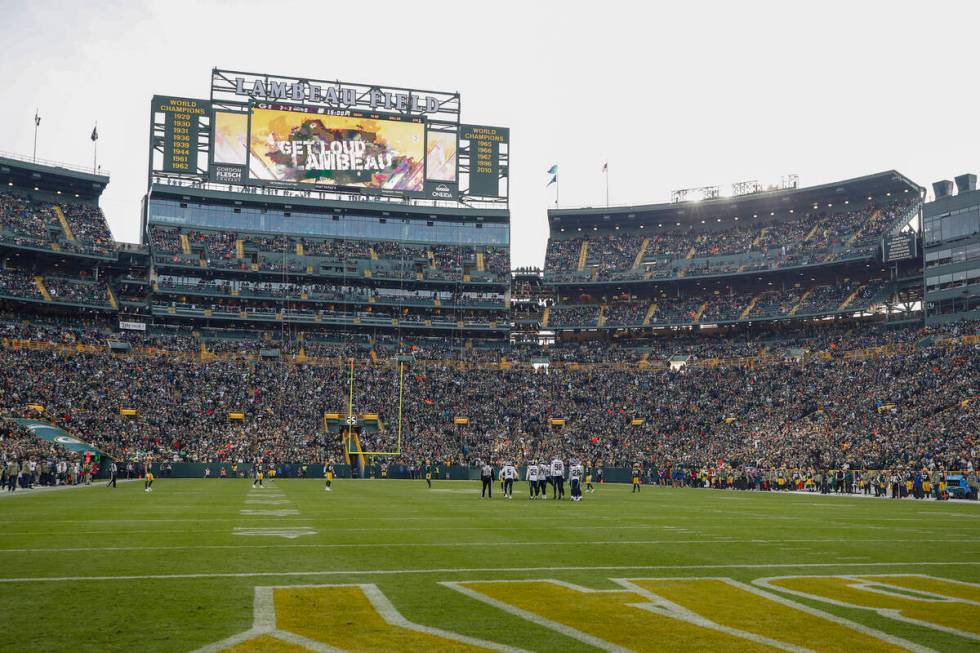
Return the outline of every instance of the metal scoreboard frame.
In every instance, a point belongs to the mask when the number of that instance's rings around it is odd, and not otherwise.
[[[148,182],[182,186],[237,188],[244,192],[338,199],[375,200],[435,206],[464,206],[507,209],[509,202],[509,129],[460,124],[461,102],[459,93],[313,79],[212,68],[209,100],[155,95],[151,103]],[[422,124],[422,189],[390,189],[304,180],[257,179],[251,175],[251,137],[253,110],[274,106],[327,116],[362,117],[379,121],[409,122]],[[216,161],[218,114],[242,115],[245,121],[244,163]],[[448,148],[455,139],[455,175],[442,159],[443,178],[430,178],[429,149],[431,134],[452,135],[442,140]],[[190,123],[185,113],[189,111],[196,113]]]

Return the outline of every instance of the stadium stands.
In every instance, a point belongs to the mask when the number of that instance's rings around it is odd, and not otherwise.
[[[511,271],[506,227],[463,239],[455,215],[378,217],[377,211],[347,216],[334,208],[293,222],[285,203],[241,208],[195,190],[159,191],[146,225],[145,246],[130,249],[113,243],[95,197],[73,201],[19,187],[0,193],[0,365],[0,418],[40,416],[121,459],[149,453],[160,460],[316,463],[345,456],[337,428],[326,426],[325,413],[346,413],[350,364],[354,363],[354,411],[378,415],[378,428],[360,432],[364,449],[391,450],[400,431],[402,464],[432,459],[465,465],[505,457],[519,463],[560,451],[612,467],[641,462],[692,469],[724,462],[744,476],[757,469],[925,464],[961,467],[974,463],[980,353],[976,321],[924,327],[914,306],[919,261],[885,267],[879,253],[882,236],[900,228],[917,209],[919,194],[897,173],[847,181],[815,190],[740,200],[759,207],[734,222],[730,206],[642,207],[608,222],[603,212],[552,212],[545,271]],[[0,425],[0,455],[10,458],[73,459],[67,451],[29,439],[8,420]],[[378,236],[397,221],[399,239]],[[841,204],[837,188],[846,188],[853,201]],[[768,203],[784,207],[780,216],[766,214]],[[404,387],[399,386],[399,364],[405,364]]]

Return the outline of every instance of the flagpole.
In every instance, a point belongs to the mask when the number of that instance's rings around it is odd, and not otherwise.
[[[608,208],[610,204],[609,199],[609,184],[608,165],[608,161],[604,167],[605,182],[606,188],[606,205]]]
[[[40,120],[38,108],[36,108],[34,120],[35,125],[32,161],[36,164],[36,155],[37,141],[38,131]]]
[[[97,128],[97,121],[92,134],[96,137],[93,140],[93,174],[97,174],[97,143],[98,139]]]

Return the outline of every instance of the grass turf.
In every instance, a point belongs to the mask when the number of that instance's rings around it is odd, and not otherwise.
[[[597,589],[613,589],[612,577],[725,577],[747,582],[764,576],[911,573],[980,583],[980,506],[961,504],[645,487],[634,496],[627,485],[606,485],[580,503],[526,500],[526,483],[518,483],[513,501],[501,499],[480,500],[478,483],[436,481],[430,491],[423,481],[334,481],[334,492],[324,493],[321,479],[268,481],[266,490],[252,490],[250,481],[230,479],[162,479],[148,495],[140,482],[121,483],[115,490],[97,486],[0,498],[0,650],[61,651],[108,650],[189,651],[246,630],[252,625],[254,586],[374,583],[407,620],[528,650],[593,650],[588,645],[439,585],[440,581],[553,578]],[[978,642],[923,626],[889,620],[870,611],[798,601],[934,649],[978,649]],[[265,535],[240,535],[240,528],[298,530],[294,539]]]

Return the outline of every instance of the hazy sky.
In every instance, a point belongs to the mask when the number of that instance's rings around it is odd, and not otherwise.
[[[667,202],[671,189],[757,179],[766,184],[792,172],[807,186],[893,168],[924,185],[965,172],[980,172],[976,28],[980,20],[980,3],[828,2],[570,2],[309,2],[57,2],[0,0],[0,150],[31,155],[35,105],[41,110],[38,158],[91,165],[91,127],[99,121],[99,163],[112,174],[102,203],[117,240],[138,240],[139,202],[145,190],[149,102],[153,94],[208,98],[211,67],[461,92],[464,122],[511,127],[513,264],[541,265],[547,237],[546,208],[555,203],[554,187],[546,188],[548,166],[558,163],[562,206],[602,205],[606,201],[601,165],[608,160],[612,204]]]

